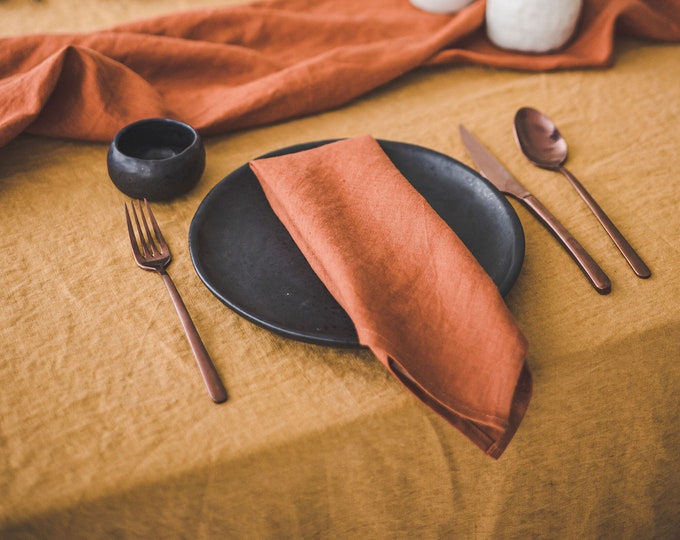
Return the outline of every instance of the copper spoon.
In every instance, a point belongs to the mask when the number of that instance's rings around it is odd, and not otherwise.
[[[569,181],[594,214],[625,258],[635,273],[642,278],[647,278],[651,275],[651,271],[593,198],[578,180],[564,166],[567,156],[567,143],[553,122],[542,113],[532,108],[525,107],[518,110],[514,120],[514,128],[515,138],[524,155],[534,164],[545,169],[560,171]]]

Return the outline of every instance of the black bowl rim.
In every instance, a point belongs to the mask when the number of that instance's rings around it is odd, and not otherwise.
[[[197,146],[202,144],[202,140],[197,130],[191,125],[176,119],[161,117],[152,117],[137,120],[126,125],[117,132],[112,141],[111,148],[120,155],[132,160],[138,160],[144,162],[161,162],[176,159]],[[193,137],[192,141],[179,153],[169,157],[160,159],[146,159],[133,156],[121,150],[119,146],[120,139],[134,129],[146,124],[169,124],[184,129],[190,133]]]

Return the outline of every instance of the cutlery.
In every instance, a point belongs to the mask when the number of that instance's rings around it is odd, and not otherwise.
[[[594,214],[633,270],[640,278],[650,278],[651,272],[641,258],[585,188],[577,179],[564,165],[567,158],[567,143],[553,122],[544,114],[532,108],[525,107],[518,110],[514,120],[514,130],[516,142],[528,160],[537,166],[542,168],[561,172],[569,181]]]
[[[460,124],[459,129],[462,140],[471,158],[484,177],[497,187],[501,192],[514,197],[528,208],[539,220],[558,240],[568,252],[599,294],[608,294],[611,290],[611,283],[609,278],[583,247],[549,211],[544,207],[542,203],[520,184],[512,175],[478,139],[464,127]]]
[[[125,204],[125,215],[133,254],[137,265],[143,269],[157,272],[162,278],[170,295],[187,337],[210,397],[217,403],[221,403],[227,400],[227,394],[219,375],[211,360],[187,310],[171,278],[165,269],[171,263],[171,253],[148,203],[145,198],[144,203],[154,234],[153,237],[141,201],[137,201],[139,208],[139,218],[133,200],[130,204],[137,234],[137,239],[135,233],[127,204]]]

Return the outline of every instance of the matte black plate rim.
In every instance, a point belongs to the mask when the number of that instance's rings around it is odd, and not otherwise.
[[[273,332],[293,339],[322,345],[346,347],[355,347],[359,345],[356,334],[337,336],[311,330],[300,331],[288,324],[268,320],[266,313],[254,313],[249,309],[245,309],[237,302],[233,301],[229,294],[211,280],[209,269],[200,253],[200,241],[199,236],[206,217],[215,205],[220,203],[220,196],[227,183],[245,175],[252,175],[253,181],[258,182],[246,163],[228,175],[214,186],[200,204],[191,223],[189,231],[189,249],[193,265],[199,277],[210,291],[224,304],[246,319]],[[523,229],[514,209],[501,193],[493,185],[471,168],[449,156],[424,147],[407,143],[384,140],[377,140],[383,149],[398,153],[403,152],[414,152],[428,158],[434,158],[447,161],[455,168],[474,176],[476,181],[481,182],[488,192],[487,196],[493,197],[503,210],[503,217],[511,231],[513,257],[501,274],[493,278],[502,295],[506,295],[516,280],[522,267],[525,245]],[[334,142],[339,139],[331,139],[297,144],[270,152],[257,159],[297,152]],[[471,250],[474,246],[468,245]]]

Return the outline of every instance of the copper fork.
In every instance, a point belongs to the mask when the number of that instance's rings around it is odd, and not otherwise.
[[[227,400],[227,394],[222,382],[200,337],[182,299],[166,269],[172,258],[168,245],[163,236],[146,198],[143,206],[142,201],[138,201],[139,217],[135,205],[135,201],[131,201],[132,218],[125,203],[125,213],[130,240],[135,261],[143,269],[156,272],[160,274],[170,295],[187,337],[210,397],[217,403],[221,403]],[[146,206],[146,216],[144,210]],[[135,225],[133,229],[133,219]]]

